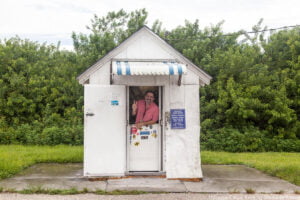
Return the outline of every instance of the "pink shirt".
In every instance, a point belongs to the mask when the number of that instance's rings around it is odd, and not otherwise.
[[[154,102],[150,104],[150,105],[147,110],[146,108],[146,104],[145,100],[141,100],[137,101],[137,106],[136,123],[142,122],[141,121],[145,122],[153,120],[154,121],[158,121],[159,117],[159,109],[157,105]]]

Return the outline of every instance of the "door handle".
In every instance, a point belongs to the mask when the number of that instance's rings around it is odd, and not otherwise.
[[[165,127],[167,127],[170,122],[170,112],[165,112]]]
[[[94,113],[86,113],[86,116],[94,116]]]
[[[160,119],[159,123],[160,121],[159,125],[160,123],[160,127],[161,126],[165,125],[162,123],[164,122],[163,119]]]

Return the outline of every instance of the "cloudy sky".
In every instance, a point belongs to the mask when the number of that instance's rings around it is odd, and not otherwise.
[[[223,27],[224,32],[237,31],[241,29],[250,31],[252,26],[258,22],[260,18],[264,18],[264,24],[270,28],[274,28],[293,25],[300,24],[300,0],[186,0],[178,2],[174,0],[109,0],[0,0],[0,39],[8,38],[17,35],[23,38],[28,38],[34,41],[51,43],[56,44],[60,41],[63,48],[72,49],[72,44],[71,35],[72,31],[86,33],[88,33],[85,26],[90,24],[93,15],[104,16],[110,11],[117,11],[122,8],[127,12],[138,9],[145,8],[149,12],[148,25],[150,27],[155,19],[159,19],[163,23],[163,27],[170,30],[180,25],[184,25],[185,19],[193,22],[198,19],[202,28],[219,22],[225,20]]]

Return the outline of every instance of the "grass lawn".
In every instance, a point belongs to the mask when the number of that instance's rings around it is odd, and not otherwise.
[[[44,163],[48,162],[61,163],[82,162],[83,158],[83,146],[69,146],[65,145],[51,146],[35,146],[13,145],[0,145],[0,179],[7,178],[36,163]],[[300,185],[300,153],[279,153],[275,152],[259,153],[236,153],[218,152],[202,151],[201,154],[202,160],[202,164],[243,164],[258,169],[267,173],[268,174],[279,177],[297,185]]]
[[[274,176],[278,177],[300,186],[300,153],[292,153],[276,152],[254,153],[235,153],[221,152],[201,151],[202,164],[242,164],[251,167],[255,168],[268,174]]]
[[[49,162],[58,163],[67,163],[82,162],[83,158],[83,146],[69,146],[65,145],[51,146],[35,146],[13,145],[0,145],[0,179],[6,178],[11,176],[32,165],[38,163],[45,163]]]

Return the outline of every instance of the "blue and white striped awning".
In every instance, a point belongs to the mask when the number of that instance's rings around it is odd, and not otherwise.
[[[186,74],[186,66],[182,64],[175,62],[140,62],[120,61],[113,61],[112,64],[112,73],[116,75],[179,75]]]

